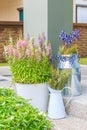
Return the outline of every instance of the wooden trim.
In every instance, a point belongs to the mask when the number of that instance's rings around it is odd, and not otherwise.
[[[14,26],[19,25],[19,26],[23,25],[23,22],[15,21],[0,21],[0,25],[5,26],[6,25],[10,26]]]
[[[19,8],[16,9],[19,11],[23,10],[23,7]]]
[[[78,27],[87,27],[87,23],[73,23],[73,26]]]
[[[76,24],[77,22],[77,4],[76,6]]]
[[[87,4],[78,4],[75,6],[80,7],[87,7]]]

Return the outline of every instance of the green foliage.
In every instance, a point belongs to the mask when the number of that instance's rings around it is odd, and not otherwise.
[[[60,54],[77,54],[77,44],[71,44],[73,45],[69,47],[68,45],[68,47],[64,45],[61,46],[59,50]]]
[[[70,75],[70,71],[68,70],[61,70],[61,71],[58,69],[52,69],[51,76],[49,81],[50,87],[56,90],[60,90],[63,89],[63,88],[68,81],[68,79]]]
[[[31,84],[35,83],[39,83],[48,82],[50,74],[50,63],[48,61],[48,57],[45,57],[41,62],[37,62],[37,60],[35,59],[28,59],[24,58],[26,59],[22,59],[19,61],[20,60],[15,60],[15,62],[10,64],[11,70],[13,76],[13,80],[18,83],[22,83],[26,84],[31,83]]]
[[[39,111],[35,108],[31,106],[31,105],[26,102],[28,101],[26,101],[20,97],[16,96],[16,95],[12,90],[8,89],[0,88],[0,130],[50,130],[52,126],[51,122],[48,120],[46,115],[40,113],[40,111]]]

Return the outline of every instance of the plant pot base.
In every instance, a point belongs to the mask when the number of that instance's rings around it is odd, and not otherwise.
[[[25,99],[29,100],[29,103],[33,106],[37,108],[42,111],[46,112],[47,111],[48,101],[49,93],[48,89],[48,85],[43,83],[41,84],[22,84],[16,83],[16,90],[17,94]]]

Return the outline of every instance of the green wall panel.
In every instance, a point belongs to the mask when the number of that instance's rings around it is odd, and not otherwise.
[[[72,31],[73,17],[73,0],[48,0],[48,40],[49,38],[52,44],[53,52],[55,55],[58,51],[58,48],[60,43],[59,36],[59,34],[63,28],[67,33],[70,33]]]

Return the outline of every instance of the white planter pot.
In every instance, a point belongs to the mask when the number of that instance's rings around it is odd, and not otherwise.
[[[50,97],[48,109],[48,117],[52,119],[58,119],[66,117],[66,114],[64,105],[62,97],[61,91],[50,89],[52,88],[49,88],[50,92]]]
[[[29,103],[33,106],[37,108],[42,111],[46,112],[47,110],[48,104],[49,92],[48,88],[48,84],[43,83],[37,84],[22,84],[16,83],[15,87],[16,85],[16,90],[17,94],[25,99],[32,99],[28,101],[30,102]]]

